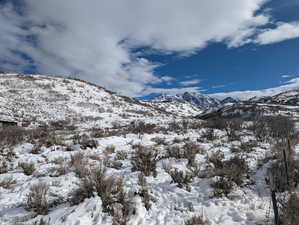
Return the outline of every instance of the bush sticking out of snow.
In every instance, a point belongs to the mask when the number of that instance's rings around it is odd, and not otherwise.
[[[27,197],[25,205],[26,209],[30,210],[34,212],[39,215],[47,215],[50,207],[50,204],[47,196],[49,188],[49,185],[45,183],[35,183],[37,184],[33,184],[30,188],[30,191]]]
[[[209,221],[205,219],[201,216],[192,216],[191,218],[186,221],[185,220],[185,225],[211,225],[211,223]]]
[[[158,160],[158,154],[156,150],[151,148],[142,146],[143,145],[138,145],[131,160],[132,166],[133,164],[132,171],[139,171],[143,172],[145,176],[152,176],[150,175],[156,176],[157,174],[156,168],[156,164]]]

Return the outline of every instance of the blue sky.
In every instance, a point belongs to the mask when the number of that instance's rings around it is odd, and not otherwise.
[[[155,86],[161,88],[167,86],[168,88],[187,87],[179,82],[189,79],[200,82],[193,84],[199,86],[202,93],[210,94],[220,92],[227,92],[247,90],[258,90],[277,87],[288,81],[292,78],[299,77],[299,38],[295,38],[272,44],[258,46],[255,44],[250,44],[235,48],[229,48],[224,44],[215,43],[210,45],[192,56],[187,57],[155,55],[147,56],[151,60],[166,64],[156,69],[156,73],[168,75],[173,77],[178,81]],[[271,9],[271,15],[274,21],[282,21],[286,22],[299,21],[299,0],[277,0],[268,2],[264,7]],[[271,24],[265,27],[271,27]]]
[[[299,0],[228,0],[224,1],[214,0],[206,2],[191,0],[187,3],[177,0],[125,0],[121,2],[114,0],[91,0],[86,3],[79,0],[63,0],[41,1],[35,0],[19,1],[0,0],[0,71],[34,73],[68,76],[74,76],[91,81],[125,95],[144,98],[161,93],[181,93],[185,91],[196,91],[222,98],[226,96],[241,97],[273,94],[286,90],[299,88]]]

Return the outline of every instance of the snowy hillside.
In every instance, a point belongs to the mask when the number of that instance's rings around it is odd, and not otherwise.
[[[162,109],[164,111],[171,113],[171,114],[186,117],[190,117],[195,116],[201,113],[202,113],[203,110],[202,110],[196,106],[188,102],[176,101],[148,101],[144,103],[151,105],[156,108]]]
[[[273,104],[292,105],[299,105],[299,91],[295,91],[297,90],[293,91],[289,91],[281,93],[278,94],[273,96],[269,96],[257,98],[256,97],[249,100],[252,102],[265,103]]]
[[[289,223],[290,219],[294,221],[291,213],[299,209],[295,203],[299,201],[298,189],[299,177],[298,155],[299,151],[299,141],[294,121],[279,115],[294,115],[297,111],[297,106],[282,106],[260,103],[227,103],[220,110],[213,120],[196,119],[194,115],[201,110],[191,104],[184,102],[141,102],[117,95],[98,86],[77,80],[42,76],[15,75],[0,75],[0,110],[2,116],[22,122],[27,121],[32,123],[29,127],[8,125],[0,126],[0,225],[258,225],[274,224],[270,188],[274,189],[280,204],[279,209],[281,222],[294,225],[299,223]],[[275,117],[267,117],[266,113],[258,117],[244,119],[241,115],[245,112],[273,111],[272,106],[277,108]],[[287,159],[283,158],[282,149],[287,150]],[[234,112],[235,118],[231,119],[226,116]],[[287,160],[288,170],[284,167],[283,160]],[[280,178],[273,181],[272,177]],[[34,122],[40,125],[34,127]]]
[[[42,123],[51,121],[68,120],[75,125],[88,126],[92,125],[98,127],[111,127],[114,121],[125,124],[132,121],[132,119],[138,120],[145,119],[152,120],[155,115],[155,122],[160,120],[172,118],[172,117],[163,111],[129,98],[117,95],[101,87],[78,80],[63,78],[35,75],[0,74],[0,100],[1,118],[8,118],[19,122],[26,121],[33,123]]]
[[[267,116],[279,116],[279,115],[288,117],[299,120],[299,106],[285,105],[274,104],[258,103],[242,102],[237,103],[228,103],[219,108],[205,111],[198,115],[197,117],[201,119],[215,118],[236,117],[244,117]]]

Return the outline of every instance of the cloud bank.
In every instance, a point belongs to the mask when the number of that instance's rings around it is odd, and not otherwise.
[[[91,81],[122,94],[130,96],[142,96],[153,90],[155,85],[165,82],[171,82],[171,77],[163,75],[159,76],[154,71],[160,64],[146,60],[138,49],[144,47],[163,53],[177,53],[185,55],[191,54],[203,48],[212,42],[220,42],[225,43],[230,47],[236,47],[253,41],[251,37],[259,27],[269,22],[269,16],[259,11],[267,0],[227,0],[223,1],[215,0],[204,1],[192,0],[187,1],[175,0],[100,0],[91,0],[87,1],[77,0],[53,0],[49,1],[31,0],[25,0],[22,6],[12,4],[17,1],[5,1],[0,4],[0,69],[10,71],[28,71],[33,70],[44,74],[67,75],[78,76],[83,79]],[[284,31],[293,29],[282,23],[276,30],[267,30],[259,35],[257,43],[264,44],[296,36],[297,32],[279,38]]]
[[[21,9],[9,2],[0,4],[0,59],[2,70],[17,71],[26,71],[30,66],[40,73],[64,75],[77,75],[84,79],[97,83],[125,95],[138,96],[148,92],[154,84],[165,82],[154,71],[158,65],[143,58],[136,49],[140,47],[147,47],[163,53],[175,53],[190,54],[206,46],[210,42],[224,42],[230,45],[239,45],[247,41],[248,37],[256,27],[267,23],[268,19],[266,15],[256,13],[265,2],[265,0],[229,0],[223,1],[213,0],[205,1],[191,0],[187,2],[179,0],[125,0],[121,1],[111,0],[100,1],[96,0],[83,1],[79,0],[54,0],[48,1],[26,0]]]

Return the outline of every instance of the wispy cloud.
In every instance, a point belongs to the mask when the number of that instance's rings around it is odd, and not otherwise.
[[[187,80],[178,82],[178,84],[185,86],[195,85],[200,83],[201,82],[203,81],[199,79],[193,79],[191,80]]]
[[[298,20],[290,23],[277,23],[277,27],[272,29],[266,29],[261,32],[257,37],[255,41],[255,43],[263,45],[270,44],[296,38],[299,38],[299,24]]]
[[[284,74],[280,76],[282,77],[280,78],[290,78],[294,76],[288,74]]]

